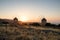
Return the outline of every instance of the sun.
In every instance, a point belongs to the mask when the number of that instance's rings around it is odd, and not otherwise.
[[[25,16],[21,16],[20,19],[22,22],[25,22],[29,19]]]

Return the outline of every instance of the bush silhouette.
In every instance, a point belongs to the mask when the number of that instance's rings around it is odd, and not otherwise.
[[[51,23],[46,23],[45,27],[46,26],[51,26]]]
[[[29,25],[36,26],[40,26],[40,24],[38,23],[33,23]]]

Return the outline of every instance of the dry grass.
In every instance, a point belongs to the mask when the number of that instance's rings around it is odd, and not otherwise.
[[[7,29],[4,25],[4,27],[0,27],[0,38],[2,35],[2,39],[5,38],[7,40],[60,40],[60,30],[59,32],[60,29],[47,28],[39,27],[35,28],[37,27],[34,27],[30,26],[32,27],[26,26],[24,28],[20,28],[22,27],[21,25],[19,29],[19,27],[17,27],[7,26]]]

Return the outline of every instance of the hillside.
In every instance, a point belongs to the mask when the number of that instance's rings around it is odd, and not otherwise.
[[[17,27],[13,26],[0,26],[0,39],[3,40],[1,39],[10,40],[60,40],[60,29],[47,28],[41,27],[28,26],[21,26]]]

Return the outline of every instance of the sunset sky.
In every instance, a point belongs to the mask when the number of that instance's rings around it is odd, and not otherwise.
[[[20,20],[24,20],[22,21],[26,20],[24,21],[29,21],[32,22],[30,21],[34,22],[32,21],[36,22],[40,22],[42,18],[45,18],[49,21],[47,22],[56,23],[60,23],[60,0],[0,0],[0,18],[1,18],[14,19],[12,18],[16,17]]]

